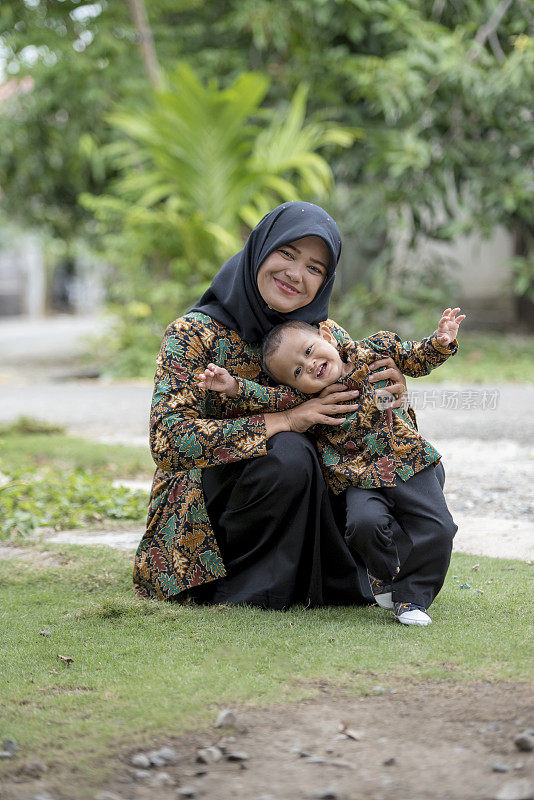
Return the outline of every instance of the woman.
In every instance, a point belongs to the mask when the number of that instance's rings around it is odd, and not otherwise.
[[[210,362],[225,366],[232,374],[264,384],[269,380],[261,372],[261,339],[274,326],[290,318],[318,324],[340,345],[350,337],[326,315],[341,249],[341,237],[336,224],[324,210],[310,203],[292,202],[281,205],[265,216],[251,233],[244,248],[223,265],[197,306],[168,326],[158,358],[151,415],[151,450],[157,466],[151,493],[147,530],[135,555],[134,582],[138,595],[170,599],[187,594],[206,601],[235,604],[246,603],[281,609],[298,602],[310,605],[368,603],[372,598],[365,570],[348,548],[335,521],[345,513],[342,504],[335,507],[327,491],[311,436],[305,432],[316,423],[339,425],[339,415],[355,410],[356,394],[329,387],[320,397],[305,401],[292,390],[281,393],[278,411],[269,414],[244,416],[237,400],[198,388],[198,377]],[[391,367],[377,377],[397,380],[390,389],[395,395],[405,390],[401,375],[390,359],[376,363]]]

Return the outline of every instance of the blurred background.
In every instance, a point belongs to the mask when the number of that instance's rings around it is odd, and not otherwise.
[[[345,242],[331,315],[357,337],[385,327],[415,339],[433,329],[443,306],[460,304],[467,312],[464,364],[470,379],[524,379],[534,329],[533,176],[534,9],[529,0],[100,0],[3,0],[0,12],[0,322],[18,322],[17,331],[31,330],[30,322],[65,315],[95,336],[89,357],[94,374],[120,377],[151,376],[163,328],[192,304],[227,257],[240,248],[249,231],[267,210],[288,199],[307,199],[324,205],[339,223]]]

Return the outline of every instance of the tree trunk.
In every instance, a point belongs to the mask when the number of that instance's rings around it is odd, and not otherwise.
[[[144,0],[127,0],[131,15],[138,33],[140,47],[142,56],[151,86],[155,90],[161,88],[161,76],[156,54],[153,36],[148,20]]]

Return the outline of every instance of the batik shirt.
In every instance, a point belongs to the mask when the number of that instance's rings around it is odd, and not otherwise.
[[[411,410],[393,409],[389,413],[378,406],[375,391],[381,382],[369,383],[369,365],[381,357],[391,356],[404,374],[413,377],[424,376],[458,350],[456,340],[447,347],[440,346],[435,334],[418,342],[407,341],[403,342],[396,333],[381,331],[363,340],[344,344],[340,353],[343,361],[352,366],[352,370],[338,380],[350,389],[359,389],[358,410],[346,416],[346,420],[338,427],[318,425],[309,429],[316,439],[322,467],[329,488],[338,495],[350,486],[366,488],[395,486],[398,480],[405,481],[417,472],[438,461],[442,457],[418,432],[414,415]],[[248,400],[250,410],[273,410],[278,398],[277,390],[259,386],[247,380],[239,379],[239,397]]]
[[[263,456],[268,451],[264,414],[250,414],[243,400],[228,398],[222,394],[198,389],[199,376],[210,362],[225,367],[230,373],[261,385],[269,381],[261,371],[261,345],[245,343],[238,334],[204,314],[195,312],[176,320],[167,328],[158,357],[150,419],[150,447],[157,467],[152,486],[146,531],[136,553],[134,567],[134,584],[138,594],[145,597],[171,598],[189,588],[225,576],[225,568],[206,510],[201,480],[202,468]],[[273,410],[284,410],[300,403],[304,397],[290,389],[277,390]],[[351,342],[348,334],[330,319],[320,325],[340,347]]]

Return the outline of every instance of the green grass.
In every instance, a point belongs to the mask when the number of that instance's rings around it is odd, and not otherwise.
[[[50,547],[62,563],[54,566],[23,560],[0,560],[0,625],[2,632],[0,659],[0,694],[3,699],[1,736],[12,738],[29,753],[61,765],[75,764],[88,789],[106,776],[105,755],[107,749],[154,743],[164,735],[175,735],[209,725],[221,705],[237,702],[260,704],[297,700],[314,694],[314,681],[323,680],[341,684],[355,693],[368,692],[376,683],[399,688],[406,680],[469,681],[528,680],[531,676],[533,640],[532,621],[532,566],[523,563],[455,554],[446,584],[432,609],[435,623],[427,629],[407,629],[394,621],[390,613],[377,608],[292,609],[287,613],[228,607],[204,607],[137,600],[131,593],[132,556],[105,548]],[[57,658],[58,654],[74,658],[69,666]],[[53,634],[47,638],[38,633],[43,626]],[[467,582],[472,588],[460,589]]]
[[[70,437],[60,433],[21,433],[16,423],[0,432],[2,459],[14,469],[45,465],[54,468],[68,470],[85,470],[111,478],[118,477],[151,477],[155,468],[148,447],[148,433],[147,435],[147,448],[100,444],[80,438]]]
[[[534,380],[534,360],[532,356],[534,349],[534,337],[508,334],[495,334],[469,333],[460,331],[459,338],[460,348],[456,355],[426,377],[418,380],[434,383],[441,382],[489,383],[494,384],[501,382],[516,382],[529,383]]]

